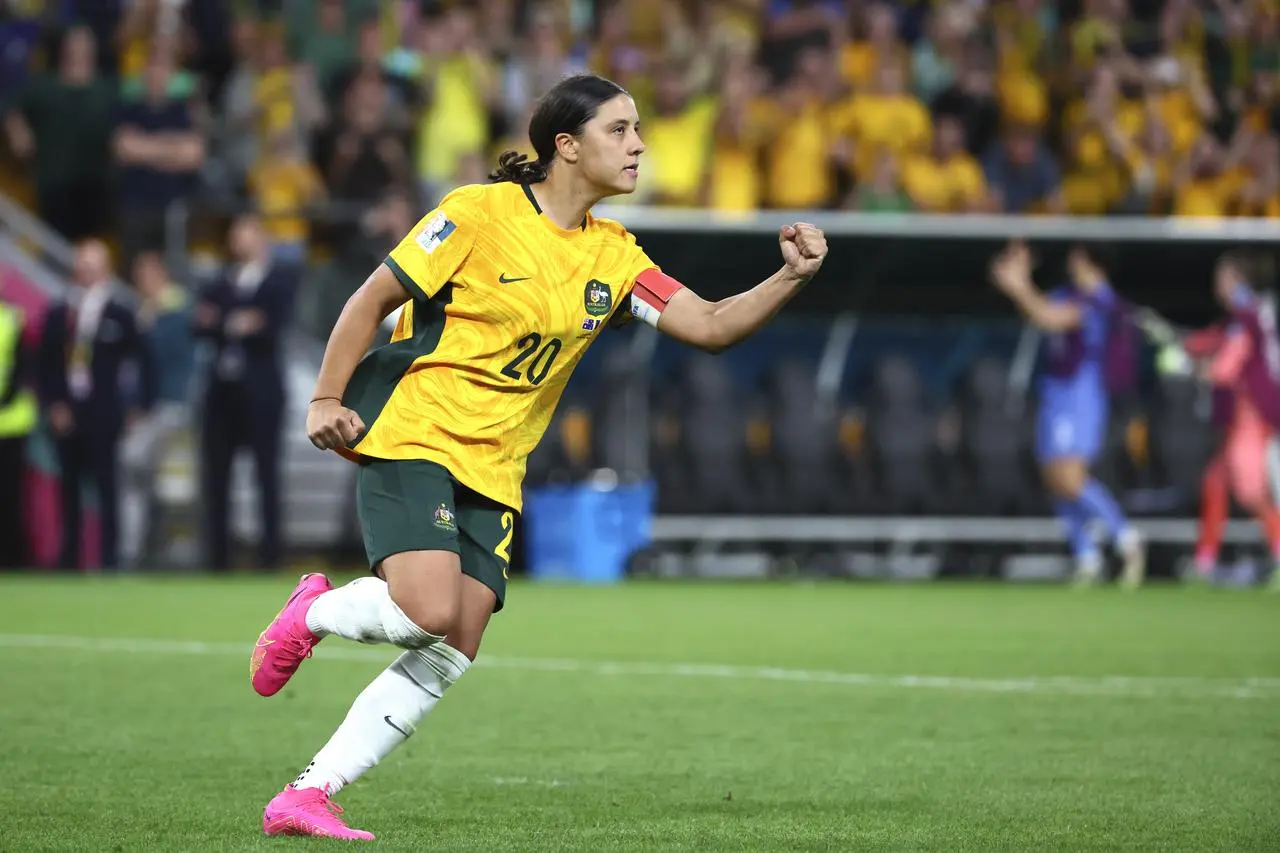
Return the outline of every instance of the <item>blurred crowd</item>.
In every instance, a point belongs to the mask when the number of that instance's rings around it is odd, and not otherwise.
[[[630,88],[639,103],[648,152],[635,202],[746,211],[762,208],[1168,214],[1194,216],[1280,216],[1280,3],[1275,0],[900,0],[891,3],[850,0],[327,0],[10,0],[3,26],[5,128],[11,160],[39,213],[70,238],[109,232],[127,259],[162,242],[175,200],[222,211],[250,204],[263,213],[279,260],[295,262],[316,242],[339,254],[377,255],[414,214],[455,185],[483,180],[498,150],[529,147],[524,133],[533,102],[556,79],[582,69],[602,73]]]

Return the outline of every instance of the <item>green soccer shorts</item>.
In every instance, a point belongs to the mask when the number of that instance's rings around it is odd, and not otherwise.
[[[462,572],[490,588],[496,596],[495,612],[504,606],[515,515],[513,510],[472,490],[456,480],[444,466],[425,460],[393,460],[363,459],[357,478],[357,509],[369,566],[375,573],[385,558],[408,551],[440,550],[459,554]]]

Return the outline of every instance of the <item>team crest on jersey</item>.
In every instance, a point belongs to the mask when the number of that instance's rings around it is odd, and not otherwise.
[[[457,527],[454,513],[450,510],[443,502],[434,513],[434,522],[437,527],[443,530],[451,532],[456,531]]]
[[[456,225],[441,211],[430,219],[424,226],[417,236],[416,241],[425,252],[429,254],[434,252],[445,239],[456,230]]]
[[[600,317],[609,315],[612,310],[612,297],[610,289],[607,284],[593,278],[587,283],[584,296],[586,312],[592,317]]]

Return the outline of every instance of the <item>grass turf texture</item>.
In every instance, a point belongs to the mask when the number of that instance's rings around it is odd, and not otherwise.
[[[482,651],[496,662],[470,672],[404,748],[339,797],[353,825],[376,832],[380,850],[946,850],[1280,850],[1280,598],[1263,593],[1151,588],[1135,595],[1048,587],[677,584],[649,583],[595,589],[516,584]],[[247,662],[253,639],[282,603],[293,579],[60,579],[0,578],[0,809],[6,817],[1,850],[335,850],[342,842],[262,837],[261,808],[323,743],[355,695],[395,653],[330,638],[281,696],[261,700],[248,687]]]

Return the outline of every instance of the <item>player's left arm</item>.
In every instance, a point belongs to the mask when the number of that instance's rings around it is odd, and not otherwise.
[[[647,270],[638,276],[631,297],[631,313],[666,334],[684,343],[712,353],[722,352],[753,334],[771,319],[818,271],[827,253],[827,245],[822,231],[811,224],[798,223],[781,229],[778,235],[785,264],[780,270],[748,291],[717,301],[707,301],[656,269]]]

